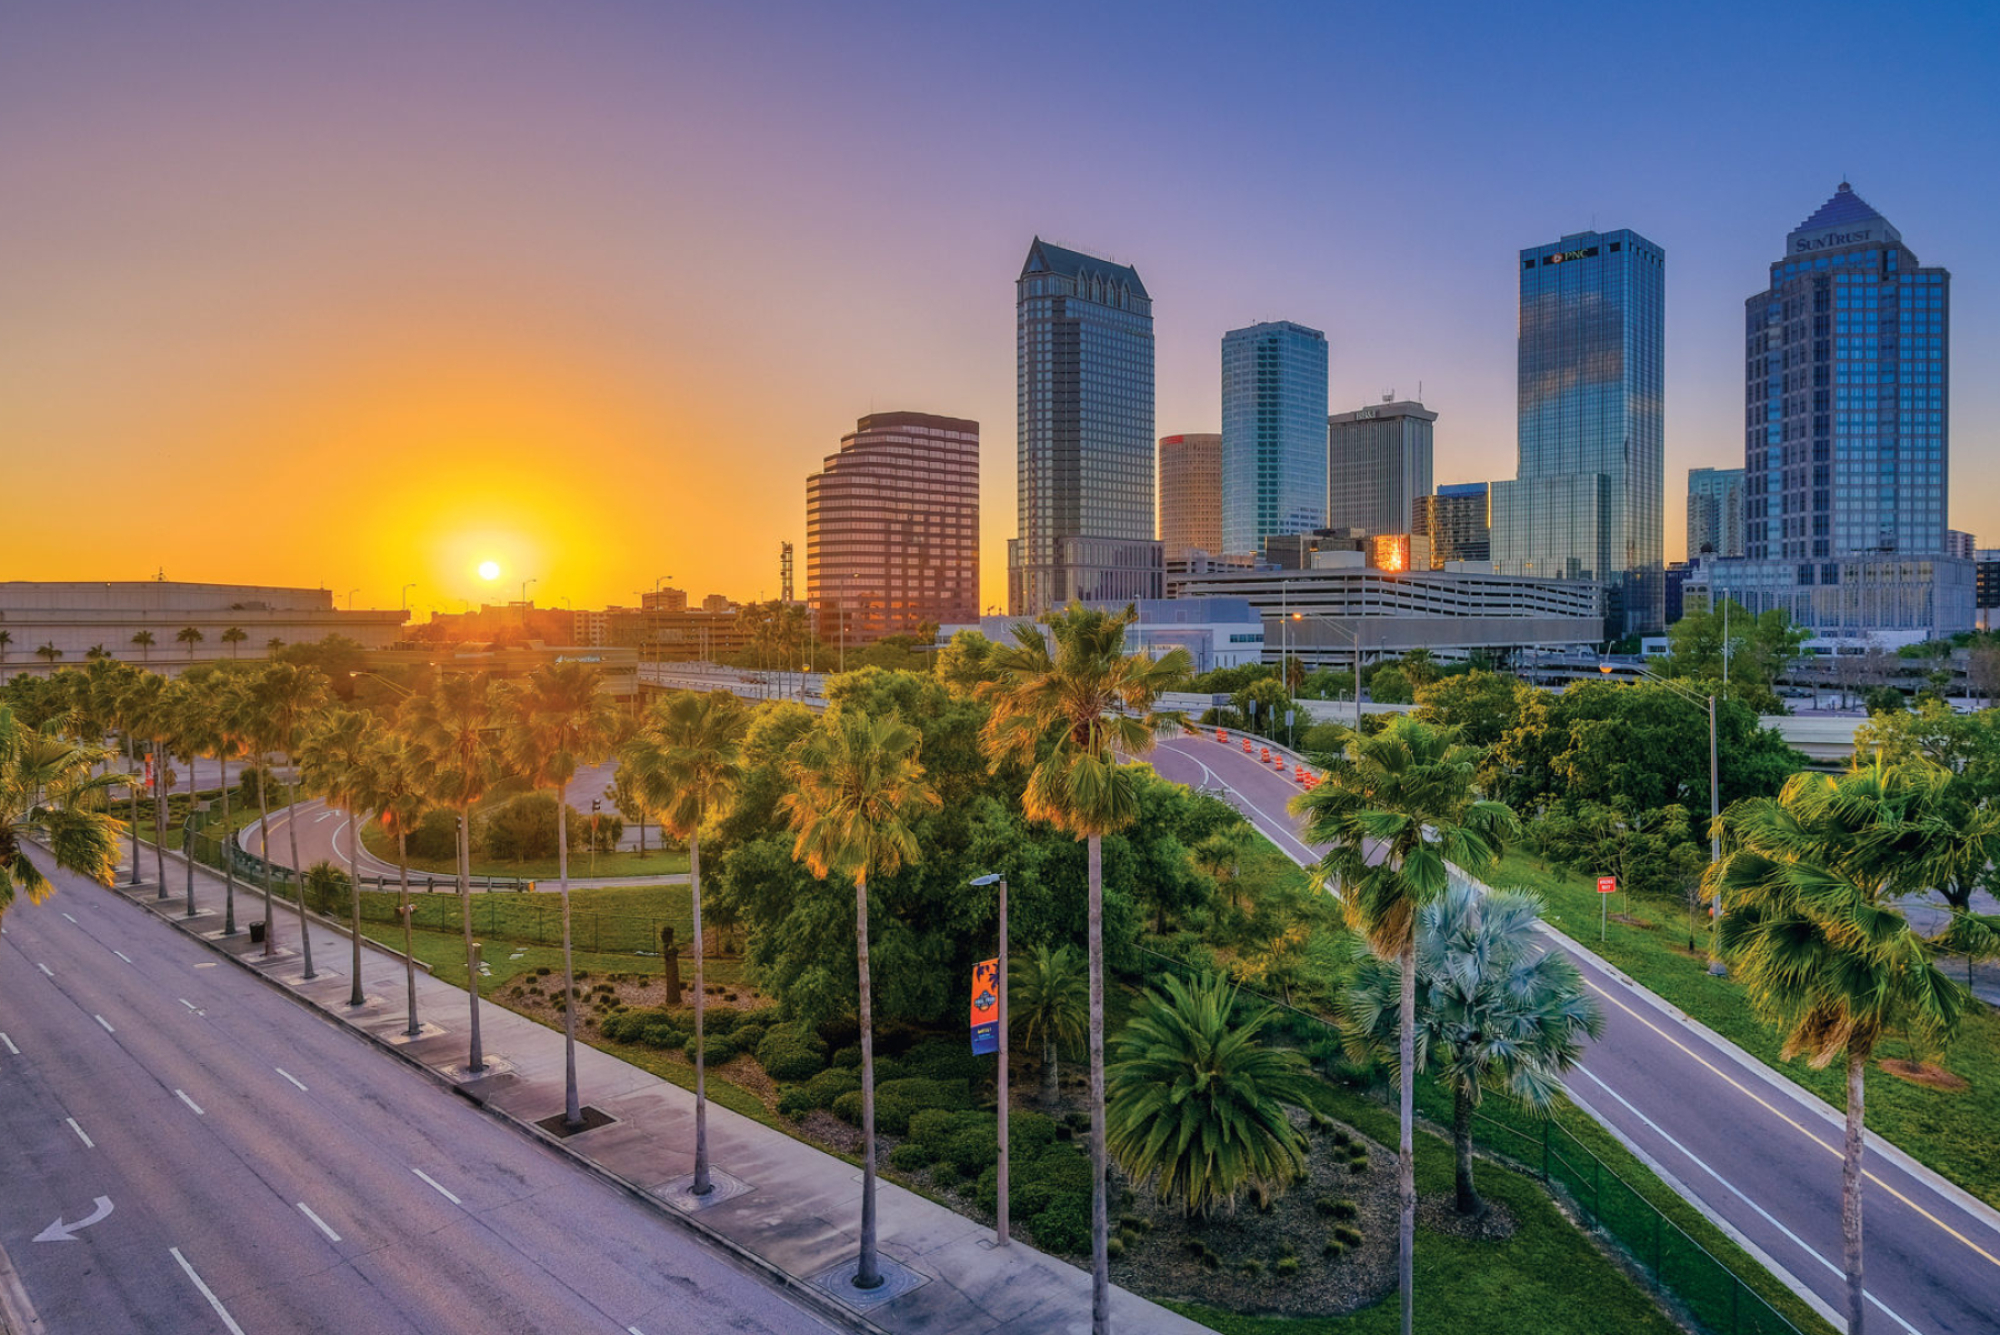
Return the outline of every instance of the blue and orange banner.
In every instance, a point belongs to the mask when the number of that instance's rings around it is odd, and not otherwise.
[[[998,959],[976,962],[973,970],[970,1015],[972,1053],[980,1055],[998,1052]]]

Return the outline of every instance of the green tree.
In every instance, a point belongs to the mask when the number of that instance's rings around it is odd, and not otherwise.
[[[1514,814],[1506,805],[1480,797],[1476,777],[1481,753],[1458,742],[1455,733],[1403,715],[1372,737],[1356,738],[1319,787],[1294,799],[1294,808],[1307,816],[1306,842],[1330,845],[1314,872],[1319,881],[1337,886],[1348,922],[1380,959],[1398,961],[1401,971],[1398,1028],[1400,1127],[1399,1162],[1400,1234],[1399,1272],[1403,1335],[1412,1335],[1414,1324],[1414,1236],[1413,1083],[1408,1074],[1416,1069],[1415,926],[1422,907],[1445,893],[1449,865],[1476,876],[1496,864],[1506,841],[1518,831]]]
[[[351,892],[351,987],[349,1005],[356,1008],[364,1004],[361,959],[362,942],[359,858],[362,846],[362,829],[373,797],[371,786],[375,778],[371,757],[372,718],[358,711],[335,709],[314,720],[297,751],[303,785],[344,813],[350,828],[348,888]]]
[[[1782,703],[1771,689],[1773,682],[1799,658],[1810,632],[1792,622],[1786,612],[1774,608],[1753,616],[1733,600],[1725,599],[1714,608],[1695,606],[1669,629],[1669,654],[1658,663],[1664,675],[1719,680],[1726,676],[1738,696],[1760,713],[1782,713]]]
[[[651,811],[638,787],[629,781],[614,781],[606,787],[605,796],[624,820],[636,824],[639,838],[638,851],[639,857],[643,860],[647,854],[647,827],[652,818]]]
[[[1466,745],[1489,747],[1496,745],[1509,729],[1518,725],[1528,698],[1537,692],[1515,677],[1477,670],[1465,674],[1440,678],[1422,687],[1416,694],[1417,716],[1435,726],[1455,728]]]
[[[469,1068],[475,1072],[485,1069],[479,1021],[479,983],[471,925],[470,852],[471,813],[497,776],[502,748],[498,735],[505,722],[505,704],[498,686],[484,674],[456,674],[445,677],[434,692],[408,700],[402,725],[412,741],[424,754],[429,780],[425,792],[433,805],[453,808],[457,817],[457,866],[470,1007]]]
[[[620,728],[612,700],[602,690],[597,668],[581,662],[558,662],[536,669],[508,698],[514,712],[505,737],[512,768],[537,789],[554,789],[556,800],[558,877],[562,923],[564,985],[565,1075],[565,1123],[573,1132],[583,1128],[576,1073],[575,1016],[578,1006],[574,987],[568,871],[569,843],[567,789],[579,765],[595,765],[609,753]]]
[[[1286,1109],[1310,1106],[1311,1075],[1301,1054],[1265,1044],[1261,1035],[1275,1011],[1268,1007],[1239,1021],[1235,1017],[1237,990],[1220,976],[1209,974],[1191,982],[1169,976],[1158,992],[1148,989],[1119,1039],[1117,1056],[1110,1066],[1108,1147],[1119,1165],[1136,1184],[1153,1186],[1160,1200],[1178,1204],[1185,1214],[1208,1216],[1218,1205],[1233,1208],[1247,1188],[1267,1200],[1303,1175],[1307,1156],[1306,1138],[1292,1122]]]
[[[712,1190],[706,1131],[705,1061],[705,945],[700,857],[700,828],[731,801],[742,779],[744,742],[751,718],[734,694],[718,691],[705,694],[677,692],[655,703],[641,729],[620,748],[622,780],[642,807],[657,811],[663,828],[689,845],[695,976],[696,1147],[692,1194],[703,1197]]]
[[[1206,835],[1194,845],[1191,851],[1196,862],[1218,883],[1228,887],[1230,909],[1234,912],[1242,912],[1239,898],[1241,859],[1250,842],[1252,832],[1247,822],[1238,821]]]
[[[978,630],[965,630],[957,633],[937,654],[935,669],[938,680],[956,695],[970,697],[984,684],[996,679],[991,663],[995,644]]]
[[[51,885],[27,852],[31,840],[45,845],[55,866],[109,885],[115,868],[120,821],[105,812],[107,790],[123,777],[114,773],[92,774],[108,754],[102,747],[63,739],[57,733],[23,727],[6,705],[0,703],[0,914],[4,914],[18,892],[37,903],[48,894]]]
[[[1388,704],[1410,704],[1415,702],[1414,688],[1408,675],[1402,667],[1394,663],[1384,663],[1374,667],[1366,673],[1369,699],[1377,703]]]
[[[1052,1108],[1060,1099],[1058,1059],[1063,1048],[1074,1050],[1086,1038],[1088,1022],[1088,987],[1086,962],[1068,944],[1052,948],[1045,943],[1011,957],[1009,973],[1009,1024],[1029,1046],[1039,1043],[1041,1052],[1042,1101]]]
[[[186,646],[188,659],[192,661],[196,646],[205,640],[205,636],[199,628],[192,626],[188,626],[181,629],[176,636],[177,641]]]
[[[286,807],[296,807],[296,750],[327,708],[329,692],[327,679],[315,669],[288,663],[271,663],[249,681],[247,702],[256,719],[260,753],[282,752],[287,759]],[[298,904],[303,977],[308,980],[316,977],[303,895]],[[293,875],[304,872],[297,845],[297,819],[287,821]],[[271,944],[271,922],[267,914],[266,946]]]
[[[981,690],[994,707],[983,734],[993,765],[1015,764],[1029,771],[1021,806],[1027,819],[1046,822],[1086,844],[1092,1191],[1093,1335],[1108,1335],[1109,1313],[1103,1010],[1104,965],[1102,839],[1133,821],[1139,805],[1136,782],[1120,758],[1142,756],[1172,719],[1152,710],[1161,695],[1187,679],[1192,659],[1179,647],[1158,658],[1124,653],[1125,630],[1138,618],[1135,605],[1115,614],[1074,604],[1043,619],[1046,630],[1026,624],[1015,628],[1016,643],[995,650],[999,678]]]
[[[1461,880],[1419,911],[1415,949],[1418,1025],[1417,1070],[1432,1070],[1453,1095],[1457,1210],[1472,1217],[1486,1212],[1473,1178],[1472,1120],[1485,1092],[1499,1092],[1546,1116],[1563,1090],[1563,1076],[1581,1057],[1583,1039],[1601,1034],[1603,1013],[1587,993],[1580,972],[1565,954],[1544,948],[1535,929],[1542,905],[1532,896],[1504,890],[1485,893]],[[1367,957],[1359,965],[1342,1007],[1349,1054],[1398,1062],[1399,1001],[1403,974],[1399,964]]]
[[[1761,1015],[1783,1033],[1782,1059],[1804,1056],[1815,1069],[1841,1059],[1846,1071],[1846,1128],[1842,1156],[1842,1223],[1848,1329],[1859,1333],[1864,1321],[1862,1197],[1866,1067],[1879,1040],[1893,1031],[1935,1046],[1949,1040],[1957,1028],[1968,994],[1934,965],[1933,949],[1897,908],[1900,897],[1923,888],[1949,835],[1924,819],[1948,776],[1932,764],[1877,764],[1837,777],[1802,773],[1776,798],[1746,802],[1724,813],[1729,835],[1725,855],[1709,872],[1708,888],[1723,901],[1720,941],[1735,976]]]

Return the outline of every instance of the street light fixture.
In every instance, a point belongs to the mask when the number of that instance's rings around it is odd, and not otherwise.
[[[400,596],[402,609],[406,612],[409,610],[408,600],[407,596],[409,591],[419,586],[414,582],[404,584],[401,589]]]
[[[1710,789],[1711,805],[1711,863],[1719,862],[1719,801],[1716,696],[1714,692],[1703,694],[1640,664],[1634,669],[1640,676],[1666,687],[1684,701],[1706,710],[1709,727]],[[1721,956],[1719,942],[1719,922],[1722,906],[1719,885],[1711,912],[1713,927],[1709,973],[1714,976],[1726,976],[1727,970]],[[1600,674],[1608,675],[1613,671],[1612,664],[1600,662]]]
[[[1004,874],[994,873],[974,878],[969,883],[973,887],[998,886],[999,949],[998,954],[998,1010],[997,1019],[998,1041],[997,1101],[998,1124],[997,1199],[995,1246],[1006,1246],[1009,1241],[1009,1142],[1008,1119],[1009,1095],[1009,1048],[1007,995],[1008,975],[1008,940],[1007,881]]]

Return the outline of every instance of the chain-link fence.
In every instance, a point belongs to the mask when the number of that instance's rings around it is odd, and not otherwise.
[[[1701,1328],[1717,1335],[1802,1335],[1797,1327],[1725,1263],[1710,1253],[1569,1131],[1558,1117],[1538,1117],[1503,1098],[1486,1099],[1474,1117],[1474,1143],[1538,1175],[1544,1183],[1560,1187],[1576,1209],[1613,1238],[1660,1288],[1673,1296]],[[1339,1027],[1311,1013],[1244,989],[1245,993],[1280,1009],[1283,1031],[1310,1045],[1316,1032],[1322,1042],[1338,1040]],[[1451,1096],[1436,1080],[1422,1080],[1415,1090],[1417,1109],[1436,1123],[1449,1125],[1453,1113]],[[1138,981],[1146,982],[1168,971],[1199,972],[1198,966],[1143,948],[1136,948]]]

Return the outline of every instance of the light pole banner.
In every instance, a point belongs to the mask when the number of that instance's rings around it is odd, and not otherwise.
[[[973,970],[970,1012],[972,1053],[980,1055],[997,1053],[998,1048],[998,958],[977,962]]]

